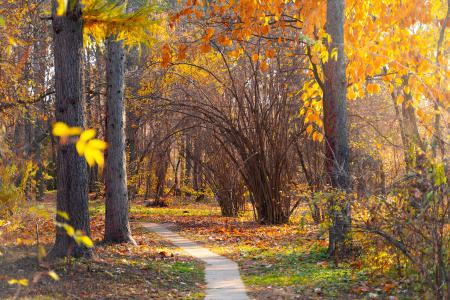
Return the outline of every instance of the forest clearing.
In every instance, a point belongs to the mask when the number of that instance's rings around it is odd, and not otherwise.
[[[167,0],[0,0],[0,299],[203,299],[207,300],[286,299],[449,299],[450,295],[450,38],[450,0]]]

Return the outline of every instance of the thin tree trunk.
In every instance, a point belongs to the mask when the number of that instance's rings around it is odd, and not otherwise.
[[[77,0],[71,0],[68,5],[68,10],[64,16],[56,16],[56,3],[53,1],[53,25],[56,103],[56,120],[66,123],[70,126],[76,126],[83,127],[84,121],[82,99],[82,75],[81,64],[83,40],[81,10],[81,6]],[[70,218],[68,222],[75,230],[80,230],[89,236],[90,232],[88,206],[88,189],[87,166],[84,158],[79,156],[74,145],[72,143],[58,146],[57,163],[57,210],[68,214]],[[56,238],[54,246],[48,257],[62,257],[70,255],[77,257],[88,257],[92,256],[92,250],[76,243],[61,227],[56,230]],[[67,222],[57,214],[57,222]]]
[[[185,173],[183,177],[184,179],[184,183],[186,186],[189,182],[191,177],[192,169],[192,147],[193,149],[191,137],[188,133],[185,137],[185,156],[184,154],[185,160],[185,165],[186,163],[185,169]]]
[[[328,0],[327,5],[327,12],[326,29],[332,40],[329,50],[330,54],[335,47],[338,51],[338,56],[336,60],[332,58],[324,65],[324,81],[323,96],[324,126],[326,142],[326,157],[325,168],[326,174],[332,187],[345,191],[349,188],[350,183],[349,176],[349,155],[347,131],[347,115],[346,98],[347,86],[344,47],[344,20],[345,0]],[[351,220],[350,217],[350,207],[349,203],[338,203],[335,199],[331,199],[329,204],[331,223],[329,231],[329,255],[332,257],[336,256],[337,252],[342,253],[346,251],[345,246],[346,235],[350,229]]]
[[[106,156],[105,178],[106,202],[105,232],[104,239],[107,242],[112,242],[116,243],[129,242],[135,243],[131,236],[131,232],[129,223],[127,182],[126,163],[125,140],[125,117],[124,94],[124,82],[125,52],[121,41],[116,41],[114,37],[110,37],[107,42],[108,59],[107,62],[107,75],[106,138],[108,145]]]
[[[442,133],[440,127],[441,113],[440,115],[439,109],[438,100],[435,100],[434,107],[435,113],[436,113],[435,117],[434,132],[432,144],[432,152],[434,159],[437,155],[437,147],[439,146],[442,158],[446,157],[445,156],[445,144],[443,140]],[[450,0],[447,0],[447,12],[440,31],[439,36],[437,47],[436,56],[436,63],[437,67],[440,67],[440,61],[441,47],[444,41],[445,33],[447,27],[449,23],[450,17]]]
[[[192,172],[193,170],[192,182],[193,188],[196,192],[200,190],[202,185],[201,182],[201,153],[202,149],[201,148],[200,141],[196,140],[193,151],[193,165]]]

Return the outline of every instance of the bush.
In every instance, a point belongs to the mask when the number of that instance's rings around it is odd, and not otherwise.
[[[406,259],[407,263],[406,268],[414,270],[424,289],[433,294],[435,299],[449,299],[449,248],[450,244],[449,223],[450,192],[444,165],[440,163],[435,163],[430,161],[416,168],[401,181],[392,186],[388,194],[384,196],[374,196],[364,199],[356,204],[354,219],[356,228],[381,237],[389,247],[395,247]]]

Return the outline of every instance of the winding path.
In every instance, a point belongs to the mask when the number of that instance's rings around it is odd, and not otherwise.
[[[250,300],[246,293],[245,286],[240,277],[238,265],[231,260],[220,255],[214,253],[196,243],[185,238],[173,232],[163,225],[152,223],[142,223],[142,226],[156,233],[176,246],[183,249],[187,253],[192,256],[205,262],[205,277],[206,283],[205,300]]]

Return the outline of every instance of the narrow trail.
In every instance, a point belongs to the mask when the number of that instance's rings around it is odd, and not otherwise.
[[[220,255],[214,253],[196,243],[178,235],[163,225],[152,223],[143,223],[142,226],[156,233],[176,246],[183,249],[187,253],[192,256],[205,262],[205,277],[206,283],[205,300],[249,300],[249,297],[247,296],[245,286],[240,277],[238,265],[231,260]]]

